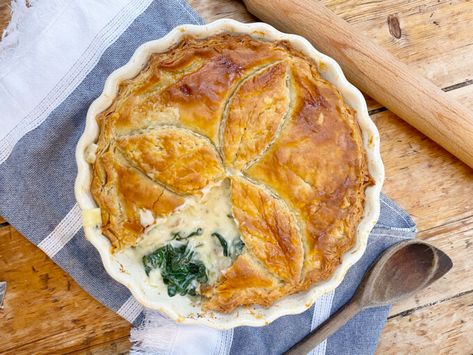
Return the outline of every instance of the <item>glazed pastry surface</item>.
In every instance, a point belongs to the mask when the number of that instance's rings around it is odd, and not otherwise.
[[[111,242],[114,252],[137,245],[146,235],[150,225],[158,229],[160,222],[186,208],[189,200],[198,201],[217,185],[227,187],[232,222],[237,226],[244,248],[212,283],[203,284],[199,289],[204,309],[228,313],[241,306],[256,305],[267,307],[282,297],[302,291],[331,276],[344,254],[354,244],[358,225],[364,213],[365,188],[371,184],[361,132],[356,119],[356,112],[347,105],[336,88],[320,76],[316,63],[294,49],[287,42],[270,42],[244,35],[222,34],[204,39],[187,37],[169,51],[151,55],[147,66],[134,78],[121,83],[118,94],[112,105],[97,117],[99,129],[91,190],[102,216],[102,232]]]

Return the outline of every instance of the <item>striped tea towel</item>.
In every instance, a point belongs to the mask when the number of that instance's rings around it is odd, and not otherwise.
[[[97,252],[83,236],[79,210],[74,198],[73,189],[76,172],[74,153],[76,144],[84,128],[86,113],[91,102],[101,93],[105,80],[112,71],[125,64],[138,46],[144,42],[160,38],[177,25],[185,23],[202,24],[201,20],[183,0],[67,0],[31,0],[29,9],[20,1],[12,3],[13,16],[0,45],[0,214],[32,242],[40,248],[75,279],[82,287],[99,301],[135,325],[131,337],[135,341],[134,352],[172,354],[278,354],[285,350],[324,320],[350,298],[368,266],[384,249],[401,240],[415,237],[415,225],[412,219],[385,195],[381,199],[381,218],[371,234],[365,255],[349,272],[340,287],[319,299],[313,307],[302,314],[284,317],[263,328],[240,327],[227,331],[219,331],[203,327],[177,325],[154,312],[145,310],[134,299],[126,288],[112,280],[104,270]],[[380,332],[386,320],[388,307],[365,310],[351,320],[347,325],[314,350],[312,354],[370,354],[374,352]]]

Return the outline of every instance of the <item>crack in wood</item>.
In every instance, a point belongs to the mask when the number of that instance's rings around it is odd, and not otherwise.
[[[378,108],[374,109],[373,109],[369,111],[368,112],[368,113],[370,116],[383,112],[387,111],[387,108],[383,107]]]
[[[462,88],[473,84],[473,79],[468,79],[464,81],[456,84],[454,84],[443,88],[441,89],[445,92],[447,92]]]
[[[463,88],[473,84],[473,79],[466,79],[465,81],[441,88],[442,91],[447,92],[448,92]],[[372,116],[379,113],[384,112],[389,110],[386,107],[382,106],[381,107],[370,110],[368,112],[369,115]]]
[[[407,310],[387,317],[389,318],[387,319],[392,319],[398,317],[405,317],[410,315],[416,311],[442,303],[448,301],[473,293],[473,289],[466,291],[457,294],[453,296],[442,299],[432,302],[416,307]]]
[[[457,219],[451,220],[446,222],[429,228],[423,229],[418,230],[417,233],[418,236],[430,231],[458,223],[463,222],[461,221],[466,221],[469,219],[473,218],[473,214],[471,215],[463,216]]]

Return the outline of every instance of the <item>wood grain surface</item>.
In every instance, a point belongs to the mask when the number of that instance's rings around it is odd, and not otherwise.
[[[304,0],[244,0],[248,10],[253,14],[284,32],[293,32],[306,38],[322,51],[336,60],[342,68],[348,80],[360,89],[381,103],[387,108],[471,167],[473,169],[473,113],[444,92],[432,82],[421,75],[414,69],[396,58],[387,50],[362,34],[352,30],[352,26],[335,13],[318,1]],[[389,32],[394,38],[400,39],[402,35],[399,19],[394,15],[389,15],[387,21]]]
[[[0,28],[3,33],[3,29],[7,26],[11,16],[10,11],[10,1],[0,1]]]
[[[391,354],[415,352],[419,354],[473,354],[473,277],[471,272],[473,265],[473,171],[416,130],[369,98],[368,100],[372,116],[380,131],[382,155],[386,169],[385,192],[413,215],[418,225],[419,236],[447,252],[454,260],[454,268],[444,278],[414,297],[393,306],[378,347],[378,354]],[[128,339],[129,325],[117,315],[106,309],[88,295],[68,276],[41,252],[0,218],[0,279],[8,280],[9,286],[4,309],[0,311],[0,352],[20,354],[47,352],[75,352],[95,354],[125,353],[130,347]],[[473,110],[473,4],[469,1],[388,0],[384,1],[358,0],[323,0],[327,6],[353,25],[353,29],[369,37]],[[245,21],[253,21],[240,2],[231,0],[190,0],[191,4],[206,21],[225,17]],[[0,0],[0,29],[6,25],[8,17],[8,0]]]

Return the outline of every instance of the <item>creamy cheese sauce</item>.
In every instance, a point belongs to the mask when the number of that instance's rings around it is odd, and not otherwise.
[[[146,228],[142,238],[133,250],[140,258],[169,243],[179,245],[186,243],[195,253],[195,258],[203,262],[207,270],[208,283],[215,283],[222,271],[232,265],[232,257],[224,256],[221,242],[212,234],[217,233],[225,239],[229,248],[239,240],[239,231],[231,213],[230,190],[227,180],[204,189],[202,197],[189,197],[184,205],[179,208],[175,213],[165,218],[159,218],[154,221],[150,220],[150,211],[140,211],[142,225]],[[189,238],[179,241],[174,238],[176,233],[184,237],[201,228],[201,235],[195,235]],[[155,275],[160,271],[151,271],[150,276],[150,285],[160,284],[159,276]]]
[[[149,274],[149,279],[148,281],[149,283],[152,287],[159,288],[164,294],[165,290],[165,286],[162,278],[161,273],[159,269],[153,269]]]

